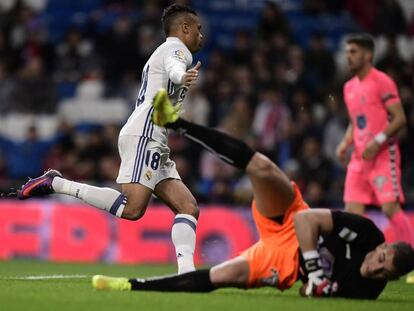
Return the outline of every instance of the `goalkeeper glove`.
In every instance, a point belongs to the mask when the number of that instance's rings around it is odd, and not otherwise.
[[[316,297],[331,296],[338,291],[338,286],[336,282],[333,283],[326,277],[322,268],[319,253],[315,250],[311,251],[308,251],[303,254],[305,265],[306,273],[307,271],[308,281],[305,291],[305,296],[312,297],[310,296]]]

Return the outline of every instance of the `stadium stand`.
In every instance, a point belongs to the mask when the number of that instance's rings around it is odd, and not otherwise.
[[[315,1],[299,0],[270,1],[216,0],[208,1],[195,0],[182,2],[192,5],[202,17],[206,43],[205,49],[194,57],[202,61],[202,78],[197,88],[191,91],[186,101],[186,117],[220,129],[245,140],[277,161],[300,185],[308,202],[314,206],[342,206],[344,170],[336,159],[333,151],[343,134],[347,121],[340,87],[348,76],[342,50],[345,34],[357,31],[370,31],[377,37],[376,65],[393,76],[398,83],[409,123],[406,131],[400,135],[403,159],[403,180],[409,208],[414,204],[414,166],[412,156],[414,113],[413,74],[414,58],[413,19],[414,3],[408,0],[386,1],[366,2],[371,11],[364,10],[356,0]],[[159,21],[162,10],[170,1],[94,0],[73,1],[69,0],[16,0],[0,6],[0,193],[20,184],[25,177],[37,175],[51,165],[70,177],[108,184],[117,171],[101,172],[100,161],[118,162],[116,139],[117,132],[133,108],[140,81],[140,72],[147,57],[163,39]],[[228,169],[179,137],[172,135],[170,146],[183,179],[200,201],[245,204],[248,200],[249,187],[232,169]],[[8,143],[23,144],[30,130],[35,131],[40,143],[51,143],[46,152],[28,155],[34,166],[15,169],[20,148],[8,148]],[[391,29],[383,26],[388,24],[398,25]],[[118,165],[107,165],[113,171]]]

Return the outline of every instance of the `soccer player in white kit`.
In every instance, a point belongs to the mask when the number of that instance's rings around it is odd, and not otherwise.
[[[167,205],[176,214],[171,234],[176,253],[178,265],[178,273],[184,273],[195,270],[193,256],[195,247],[197,218],[199,213],[196,200],[181,180],[174,163],[169,157],[170,150],[167,145],[167,129],[155,125],[151,120],[153,97],[160,88],[165,88],[173,102],[180,105],[188,88],[197,80],[200,61],[191,70],[192,54],[201,48],[203,37],[200,31],[201,25],[196,12],[186,6],[174,4],[163,10],[162,22],[167,39],[153,53],[143,68],[141,84],[135,109],[119,133],[118,145],[121,161],[117,183],[121,184],[122,193],[110,188],[100,188],[64,179],[61,173],[55,170],[50,170],[40,177],[29,180],[18,192],[18,199],[24,199],[56,193],[74,196],[95,207],[105,210],[118,217],[131,220],[138,220],[143,216],[153,193]]]

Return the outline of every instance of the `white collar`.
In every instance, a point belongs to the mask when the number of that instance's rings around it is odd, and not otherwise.
[[[166,41],[170,41],[170,42],[172,41],[175,42],[173,41],[177,42],[184,43],[177,37],[168,37],[167,36]]]

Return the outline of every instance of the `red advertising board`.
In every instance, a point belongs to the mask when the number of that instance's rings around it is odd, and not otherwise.
[[[38,201],[22,202],[10,200],[2,200],[0,204],[0,259],[4,260],[22,257],[56,261],[106,262],[129,263],[162,263],[175,261],[174,250],[169,236],[174,217],[173,213],[169,209],[159,205],[151,205],[143,218],[135,222],[118,219],[109,214],[83,204],[67,204],[50,201]],[[201,212],[197,230],[197,246],[195,256],[196,264],[213,264],[235,256],[241,251],[253,244],[257,238],[257,233],[249,209],[245,208],[234,208],[216,205],[200,206]],[[368,214],[385,233],[388,240],[392,241],[395,237],[392,229],[383,215],[379,213]],[[410,216],[414,226],[414,212]]]

